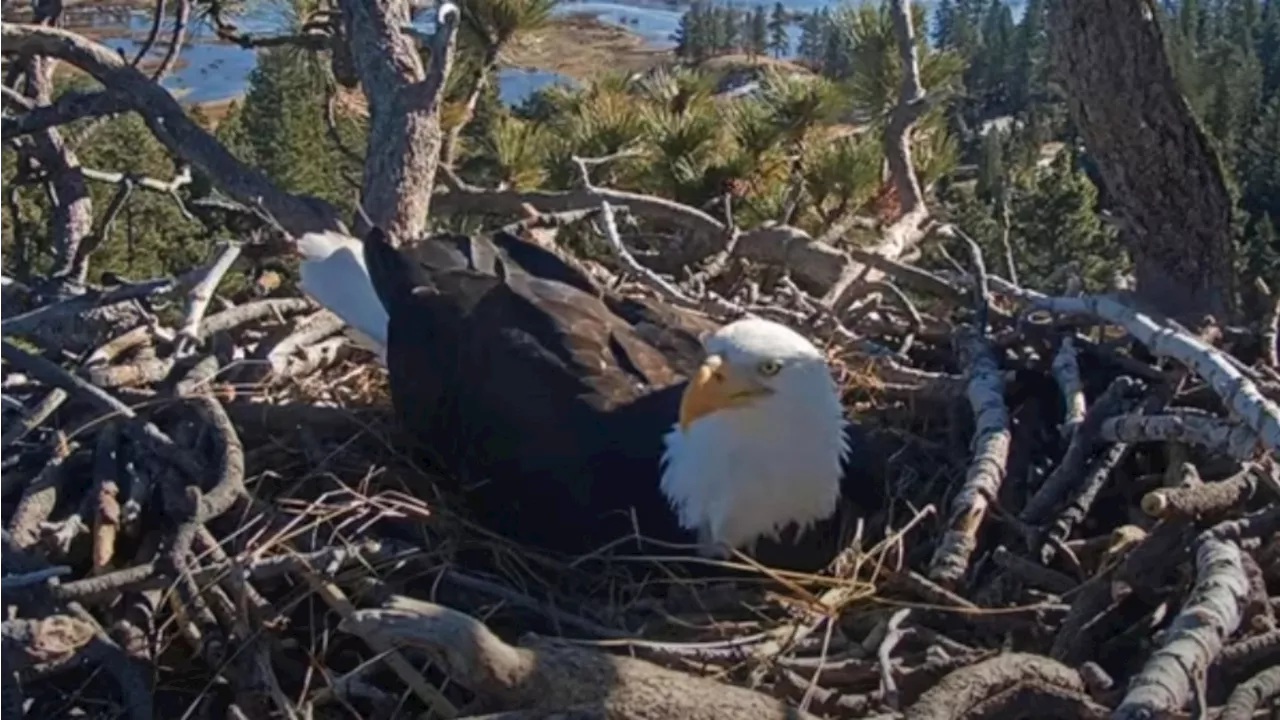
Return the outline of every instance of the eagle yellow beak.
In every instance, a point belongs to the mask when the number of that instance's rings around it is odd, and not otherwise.
[[[687,430],[691,424],[700,418],[720,410],[741,406],[758,397],[768,394],[772,391],[757,382],[741,377],[717,355],[710,355],[704,362],[688,383],[682,395],[679,413],[679,424],[682,430]]]

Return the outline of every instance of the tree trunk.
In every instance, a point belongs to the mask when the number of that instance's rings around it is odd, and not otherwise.
[[[398,242],[421,236],[426,228],[443,135],[439,123],[439,101],[452,59],[456,19],[455,11],[446,29],[436,31],[429,70],[423,63],[412,38],[400,30],[409,23],[409,4],[403,0],[344,0],[340,3],[355,65],[368,103],[370,115],[369,137],[363,174],[361,203],[369,218]],[[356,233],[366,232],[363,222],[356,222]]]
[[[1210,313],[1225,321],[1233,306],[1233,250],[1231,236],[1231,206],[1218,156],[1177,85],[1149,0],[1050,0],[1048,21],[1055,68],[1066,91],[1071,113],[1092,156],[1122,224],[1124,241],[1134,260],[1139,298],[1172,317],[1183,317]]]

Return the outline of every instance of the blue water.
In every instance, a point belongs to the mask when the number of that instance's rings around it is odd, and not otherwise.
[[[187,102],[207,102],[238,96],[245,91],[249,75],[256,63],[256,53],[218,40],[208,20],[197,15],[189,24],[187,40],[181,54],[184,64],[164,79],[164,86]],[[601,0],[565,0],[554,10],[557,15],[592,14],[607,22],[634,32],[654,47],[668,48],[687,4],[677,5],[666,0],[627,0],[623,3]],[[240,31],[264,35],[283,32],[298,25],[286,3],[270,0],[248,0],[245,9],[233,17]],[[571,78],[551,70],[504,68],[498,74],[498,95],[508,104],[518,104],[538,89],[552,83],[574,83]],[[150,27],[151,14],[142,10],[129,13],[129,32],[120,37],[104,38],[103,43],[132,57]],[[808,11],[835,4],[835,0],[786,0],[784,4],[792,11]],[[433,14],[427,10],[414,19],[414,25],[426,31],[430,30]],[[793,50],[799,40],[799,29],[793,25],[790,31]],[[162,42],[152,49],[152,57],[162,57],[164,50]],[[1021,16],[1022,2],[1014,2],[1014,18]],[[746,8],[755,6],[755,2],[738,0],[734,3]],[[168,18],[160,38],[167,38],[171,22]]]
[[[501,101],[509,106],[516,106],[521,104],[539,89],[557,83],[571,85],[576,84],[572,78],[551,70],[528,68],[501,68],[498,73],[498,94]]]
[[[237,96],[245,92],[249,76],[256,65],[256,53],[231,45],[209,41],[197,42],[193,40],[182,47],[183,66],[166,77],[162,84],[181,101],[199,103],[221,100]],[[500,68],[498,75],[498,93],[503,102],[517,106],[539,88],[556,82],[573,83],[572,78],[553,71],[540,69]],[[104,44],[125,52],[130,58],[138,49],[142,41],[128,38],[103,39]],[[164,50],[156,50],[155,54],[160,58]]]
[[[256,65],[256,52],[218,41],[211,26],[206,20],[196,18],[190,23],[187,41],[181,49],[182,66],[169,74],[162,84],[182,101],[200,103],[221,100],[245,93],[249,76]],[[539,69],[501,68],[498,74],[498,93],[503,102],[514,105],[522,102],[539,88],[554,83],[572,83],[573,79],[554,71]],[[237,27],[244,32],[268,34],[278,32],[291,25],[289,17],[275,6],[266,4],[236,17]],[[150,13],[138,12],[130,14],[129,35],[104,38],[100,42],[131,57],[140,49],[151,22]],[[158,41],[150,54],[158,60],[165,51],[163,44]],[[171,24],[167,21],[161,37],[167,37]]]
[[[650,44],[656,47],[668,48],[675,44],[670,39],[677,29],[684,8],[676,8],[665,3],[659,4],[604,2],[588,0],[583,2],[562,2],[555,10],[556,14],[589,14],[597,16],[601,21],[623,27],[637,34]]]

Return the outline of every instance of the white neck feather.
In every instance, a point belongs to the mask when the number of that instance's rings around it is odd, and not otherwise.
[[[354,238],[331,232],[305,234],[298,240],[298,249],[303,258],[299,268],[300,285],[304,292],[325,308],[339,316],[348,326],[349,335],[376,354],[385,364],[385,357],[389,317],[372,284],[364,260],[362,243]]]
[[[719,411],[695,421],[685,432],[677,426],[666,436],[661,488],[677,513],[682,527],[698,533],[700,543],[717,543],[751,552],[758,537],[775,538],[792,523],[803,529],[832,515],[838,505],[843,460],[848,451],[843,413],[833,386],[827,399],[814,405],[811,398],[775,395],[743,408]]]

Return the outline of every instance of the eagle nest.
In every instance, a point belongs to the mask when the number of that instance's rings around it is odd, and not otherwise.
[[[250,297],[217,312],[207,311],[212,288],[197,275],[151,286],[121,285],[15,314],[6,296],[4,459],[4,720],[79,712],[105,717],[375,717],[604,718],[1134,718],[1227,704],[1222,717],[1245,718],[1274,693],[1280,638],[1275,622],[1280,581],[1276,382],[1274,317],[1254,328],[1184,327],[1109,297],[1049,297],[994,278],[930,274],[919,296],[883,280],[838,323],[808,307],[784,277],[770,303],[829,352],[849,409],[874,433],[885,460],[884,503],[856,522],[850,545],[820,574],[783,573],[737,557],[732,580],[689,579],[664,558],[560,558],[516,546],[467,521],[466,507],[402,452],[380,365],[341,334],[341,322],[303,298]],[[187,292],[187,311],[171,326],[137,301]]]

